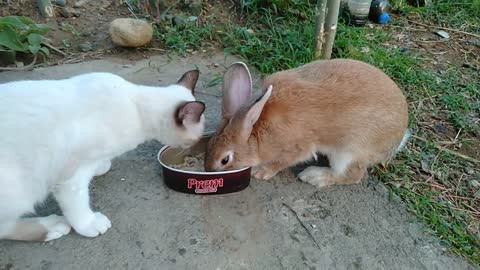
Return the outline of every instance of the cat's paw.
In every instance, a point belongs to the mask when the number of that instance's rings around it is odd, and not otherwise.
[[[50,216],[39,218],[39,223],[43,225],[47,231],[47,233],[44,240],[45,242],[57,239],[65,235],[69,234],[71,227],[69,223],[65,217],[61,216],[54,215],[50,215]]]
[[[99,212],[95,212],[92,216],[89,222],[88,221],[85,225],[79,226],[74,226],[75,231],[79,234],[86,237],[95,237],[101,234],[104,234],[110,227],[111,229],[111,222],[106,216]]]
[[[308,167],[298,174],[298,178],[302,181],[310,184],[320,188],[325,187],[331,185],[331,177],[332,179],[331,171],[329,168],[325,167],[309,166],[311,167]]]
[[[272,178],[272,177],[276,175],[276,172],[264,167],[257,167],[255,168],[254,168],[252,173],[255,179],[262,180],[268,180]]]
[[[108,160],[100,163],[95,171],[95,176],[99,176],[104,174],[108,172],[110,170],[111,166],[111,162],[112,161]]]

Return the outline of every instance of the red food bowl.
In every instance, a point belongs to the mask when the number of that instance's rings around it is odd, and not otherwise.
[[[223,194],[241,191],[249,186],[251,175],[251,167],[247,167],[236,170],[213,172],[201,172],[184,170],[171,167],[171,165],[183,164],[185,156],[190,155],[196,155],[205,152],[207,143],[211,135],[205,135],[197,144],[187,149],[175,148],[168,146],[161,148],[158,154],[157,158],[162,167],[163,177],[165,184],[170,188],[176,191],[192,194],[206,195]]]

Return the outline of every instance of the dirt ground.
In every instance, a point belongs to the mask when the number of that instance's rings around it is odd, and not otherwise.
[[[67,1],[67,11],[70,11],[67,18],[58,13],[56,18],[45,18],[40,15],[38,11],[36,1],[24,0],[13,1],[8,5],[1,7],[0,16],[14,15],[21,16],[27,16],[39,23],[46,23],[51,29],[45,36],[51,40],[51,45],[62,50],[67,54],[73,54],[83,52],[79,45],[91,42],[92,48],[86,52],[103,51],[107,52],[114,48],[109,36],[108,31],[109,23],[116,18],[124,17],[128,17],[130,14],[126,6],[118,1],[102,0],[104,1],[75,1],[71,0]],[[60,55],[52,50],[53,55],[59,57]],[[79,6],[75,6],[75,3],[81,3],[85,2]]]
[[[199,196],[182,194],[168,189],[162,181],[162,175],[156,156],[161,146],[158,142],[148,142],[114,160],[111,171],[93,181],[91,188],[92,207],[110,217],[113,226],[105,235],[92,239],[81,237],[73,232],[62,238],[45,244],[0,241],[0,269],[10,270],[37,269],[47,270],[86,269],[211,269],[217,270],[258,269],[369,269],[437,269],[466,270],[475,269],[465,259],[451,253],[437,239],[424,231],[424,225],[415,221],[398,198],[389,194],[383,184],[368,178],[358,185],[340,186],[318,190],[296,179],[299,168],[284,171],[270,181],[252,181],[250,187],[239,193],[217,196]],[[145,60],[133,61],[120,57],[38,69],[27,72],[0,72],[0,83],[21,79],[62,78],[89,71],[104,71],[116,73],[133,82],[151,85],[164,85],[177,80],[180,73],[197,65],[202,75],[196,90],[197,98],[207,104],[207,130],[214,130],[218,123],[221,105],[220,85],[209,87],[211,80],[224,71],[223,66],[239,60],[233,57],[225,60],[222,54],[170,59],[164,55],[152,56]],[[37,210],[41,216],[59,212],[57,204],[51,200]]]
[[[270,182],[253,182],[250,188],[239,194],[214,197],[191,197],[168,190],[161,181],[161,173],[154,157],[161,145],[151,142],[115,160],[111,173],[97,179],[93,187],[93,205],[112,219],[113,227],[107,234],[96,239],[85,239],[73,233],[63,239],[47,244],[0,242],[0,269],[96,269],[101,267],[109,269],[474,269],[464,259],[450,253],[435,238],[423,233],[423,225],[415,222],[397,199],[390,197],[382,184],[368,179],[358,186],[337,187],[316,191],[309,186],[295,180],[295,175],[290,171],[284,172]],[[168,59],[161,43],[153,40],[146,48],[130,49],[117,48],[113,45],[108,34],[109,23],[116,18],[129,17],[130,13],[122,0],[80,1],[81,5],[75,7],[76,0],[66,0],[70,17],[43,18],[37,11],[36,1],[26,0],[0,0],[0,16],[13,15],[29,16],[38,22],[48,24],[52,29],[46,36],[52,46],[61,51],[50,50],[52,55],[32,72],[0,72],[0,81],[43,78],[60,78],[88,71],[110,71],[138,83],[163,84],[177,78],[176,72],[199,64],[203,72],[199,96],[210,108],[207,115],[209,128],[214,130],[220,103],[218,87],[206,87],[223,70],[215,64],[223,62],[221,55],[192,55],[188,58]],[[387,47],[413,48],[428,52],[430,57],[421,61],[440,73],[454,65],[469,69],[480,67],[479,58],[470,55],[480,55],[479,40],[452,33],[450,40],[442,40],[420,25],[414,27],[410,26],[398,28],[395,44],[383,44]],[[48,214],[59,211],[53,201],[40,209],[40,214]],[[480,148],[471,148],[462,153],[475,157],[480,156]],[[454,128],[446,126],[445,139],[455,137]],[[212,1],[206,1],[205,10],[209,9]],[[480,140],[480,133],[473,136]]]
[[[131,49],[115,46],[111,41],[108,31],[110,22],[117,18],[134,17],[125,0],[66,0],[67,16],[62,16],[57,6],[56,18],[43,18],[38,11],[36,1],[26,0],[0,0],[0,16],[26,16],[33,19],[38,23],[44,23],[50,27],[50,31],[45,35],[51,45],[60,51],[50,49],[51,54],[41,66],[46,66],[76,63],[86,60],[97,59],[105,56],[119,55],[131,59],[138,59],[162,52],[168,52],[160,41],[154,39],[144,47]],[[235,4],[229,1],[215,0],[203,0],[202,12],[198,19],[197,23],[210,22],[221,22],[225,20],[237,21],[241,19],[231,13]],[[174,14],[193,15],[188,12],[172,9],[169,13]],[[216,51],[216,48],[209,48],[209,51]],[[24,60],[26,65],[28,60]]]

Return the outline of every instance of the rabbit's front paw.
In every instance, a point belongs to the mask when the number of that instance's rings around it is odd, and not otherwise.
[[[298,178],[302,181],[318,187],[321,188],[321,187],[325,187],[331,185],[331,179],[332,177],[331,172],[329,168],[325,167],[310,166],[303,170],[303,171],[299,173]]]
[[[268,180],[277,174],[273,171],[272,170],[265,167],[257,167],[253,169],[253,173],[252,173],[255,179],[264,180]]]

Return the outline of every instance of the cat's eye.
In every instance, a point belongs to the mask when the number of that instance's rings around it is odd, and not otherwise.
[[[222,165],[226,165],[229,161],[230,157],[230,155],[228,155],[221,160]]]

